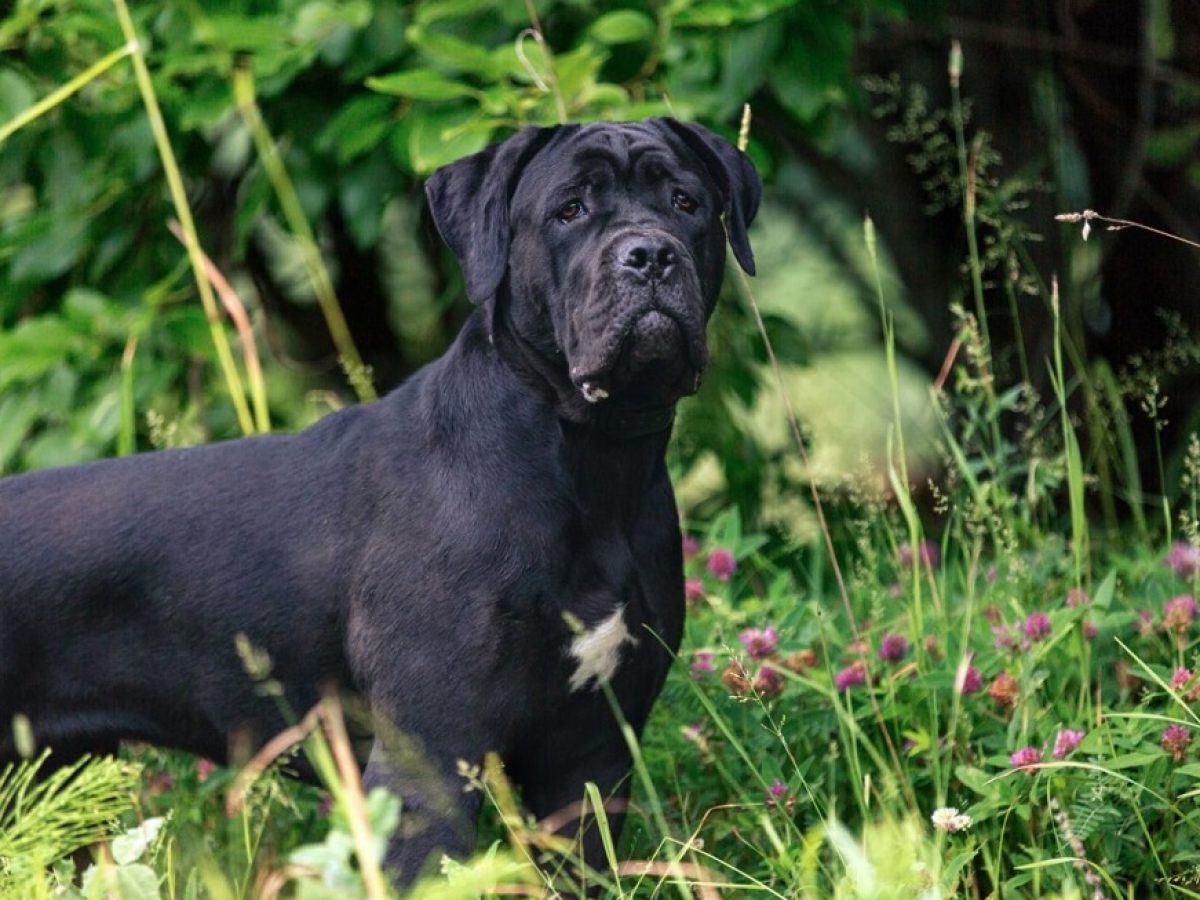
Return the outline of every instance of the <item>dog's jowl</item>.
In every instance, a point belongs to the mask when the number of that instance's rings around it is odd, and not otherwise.
[[[404,800],[403,827],[388,849],[388,865],[407,881],[435,851],[466,853],[472,846],[479,792],[462,792],[456,766],[498,752],[532,814],[542,817],[578,803],[588,780],[619,802],[628,794],[629,752],[602,685],[609,685],[625,719],[641,731],[680,639],[684,606],[678,514],[663,460],[677,401],[696,390],[708,360],[704,328],[719,294],[728,242],[743,269],[754,269],[746,231],[759,202],[759,179],[743,153],[701,127],[658,118],[647,122],[525,129],[503,143],[437,171],[426,186],[433,221],[460,261],[468,296],[478,306],[446,354],[382,400],[333,414],[299,435],[253,438],[11,477],[0,483],[0,760],[14,758],[10,724],[19,713],[59,761],[135,738],[225,759],[232,735],[260,744],[285,726],[275,701],[258,695],[234,647],[238,633],[268,653],[291,708],[303,712],[331,685],[364,698],[378,727],[367,761],[366,780],[392,787]],[[599,838],[582,838],[589,863],[604,862]]]

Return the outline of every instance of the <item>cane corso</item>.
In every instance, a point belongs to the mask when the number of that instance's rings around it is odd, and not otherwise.
[[[135,738],[226,760],[231,735],[259,744],[285,726],[278,702],[257,692],[234,646],[238,633],[268,653],[291,708],[302,713],[331,683],[365,698],[381,734],[398,733],[425,755],[427,766],[400,765],[381,736],[367,754],[366,781],[390,786],[404,801],[404,833],[390,844],[386,862],[407,882],[435,850],[462,854],[470,849],[480,793],[463,791],[457,765],[497,751],[532,814],[542,817],[578,802],[588,780],[619,801],[627,795],[630,752],[602,686],[608,685],[626,720],[640,733],[680,640],[684,608],[680,529],[664,458],[677,400],[697,390],[707,361],[705,328],[721,287],[727,239],[742,269],[754,270],[747,230],[759,203],[760,182],[745,154],[704,128],[663,118],[634,123],[525,128],[504,142],[436,171],[425,189],[435,225],[459,261],[474,310],[447,353],[379,402],[337,411],[299,435],[257,437],[16,476],[0,481],[0,754],[14,757],[9,725],[19,713],[60,761]],[[600,840],[584,835],[586,859],[602,864]]]

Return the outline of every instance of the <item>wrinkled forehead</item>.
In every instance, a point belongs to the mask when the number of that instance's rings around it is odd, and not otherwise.
[[[570,130],[543,147],[527,165],[513,195],[514,206],[562,185],[593,182],[607,178],[615,178],[627,183],[656,182],[669,177],[677,181],[706,182],[706,177],[701,163],[674,135],[649,123],[597,123]]]

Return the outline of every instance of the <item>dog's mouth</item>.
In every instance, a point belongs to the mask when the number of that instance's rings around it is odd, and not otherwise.
[[[589,404],[597,404],[609,399],[616,391],[636,385],[639,399],[650,402],[665,400],[672,402],[679,397],[697,391],[707,359],[707,350],[702,329],[698,335],[669,310],[655,305],[635,311],[624,317],[623,327],[609,328],[603,346],[583,364],[572,367],[570,374],[572,381]]]

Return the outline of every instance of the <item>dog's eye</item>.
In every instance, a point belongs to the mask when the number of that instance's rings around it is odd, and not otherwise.
[[[567,223],[573,221],[586,212],[585,206],[578,200],[572,200],[559,209],[556,216],[561,222]]]
[[[698,204],[693,198],[681,191],[675,191],[672,197],[672,203],[675,208],[690,214],[695,212],[698,208]]]

